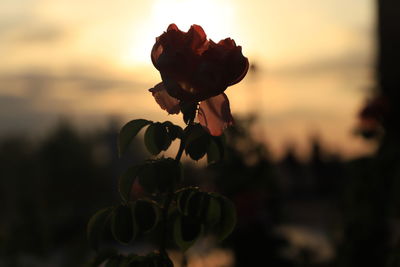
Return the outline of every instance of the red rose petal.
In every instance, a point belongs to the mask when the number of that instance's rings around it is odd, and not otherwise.
[[[156,43],[153,47],[151,53],[151,59],[154,66],[158,69],[158,66],[157,61],[160,56],[164,50],[162,45],[158,43]]]
[[[221,40],[217,44],[224,47],[224,49],[232,49],[236,48],[236,44],[235,41],[230,38],[225,38],[227,39]]]
[[[237,83],[243,79],[248,71],[249,65],[248,59],[242,55],[241,47],[236,45],[235,41],[230,38],[224,39],[216,43],[211,40],[207,40],[206,34],[201,26],[197,25],[192,25],[188,32],[183,32],[174,24],[170,24],[166,32],[157,37],[151,53],[151,57],[153,64],[160,72],[163,83],[169,95],[181,101],[199,102],[218,95],[222,93],[230,86]]]
[[[208,48],[202,56],[207,65],[214,69],[217,75],[213,75],[220,78],[215,80],[223,82],[220,86],[216,85],[215,88],[220,88],[223,84],[223,91],[229,86],[233,85],[239,82],[244,78],[248,71],[249,66],[249,62],[247,58],[243,56],[241,46],[236,46],[235,41],[229,38],[227,38],[217,43],[210,40]],[[212,89],[216,92],[215,96],[220,93],[216,89]]]
[[[229,81],[228,86],[230,86],[240,82],[246,75],[248,71],[249,67],[249,62],[247,58],[243,56],[240,45],[238,47],[234,49],[235,50],[231,52],[228,62],[228,68],[226,68],[227,74],[227,75],[226,79]]]
[[[167,31],[175,30],[176,31],[180,31],[176,24],[173,23],[169,25],[167,29]]]
[[[165,110],[170,114],[178,114],[180,111],[179,100],[169,95],[164,86],[163,83],[159,83],[153,88],[149,89],[156,101],[160,106],[163,110]]]
[[[229,101],[225,93],[216,96],[200,102],[198,113],[198,119],[201,125],[207,128],[210,134],[214,136],[218,136],[222,135],[224,129],[233,124],[233,118],[230,110]]]
[[[200,55],[205,49],[205,46],[206,48],[208,42],[206,38],[206,35],[202,27],[198,25],[192,25],[189,30],[186,34],[187,41],[190,47]]]

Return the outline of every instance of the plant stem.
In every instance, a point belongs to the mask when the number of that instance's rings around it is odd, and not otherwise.
[[[166,251],[167,240],[168,228],[168,221],[167,223],[168,215],[168,211],[171,203],[173,199],[173,190],[170,191],[165,194],[165,199],[164,204],[162,210],[163,226],[162,231],[162,235],[160,243],[160,253],[163,254],[168,257],[168,255]],[[184,149],[185,145],[184,138],[182,136],[180,144],[179,149],[175,158],[175,161],[179,163],[180,160],[182,156]]]
[[[176,156],[175,160],[179,162],[183,153],[186,143],[185,140],[185,134],[183,134],[183,135],[180,140],[181,140],[179,149]],[[194,123],[194,119],[192,119],[188,122],[187,126],[184,131],[185,132],[188,128],[190,126]]]
[[[183,153],[185,147],[185,143],[183,139],[181,139],[180,145],[179,149],[175,158],[175,161],[179,162]]]

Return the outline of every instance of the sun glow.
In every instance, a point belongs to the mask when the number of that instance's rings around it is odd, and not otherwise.
[[[160,0],[156,0],[152,5],[151,13],[146,20],[136,23],[132,30],[132,35],[131,40],[127,43],[130,45],[121,56],[121,60],[124,65],[149,64],[150,60],[150,53],[156,37],[166,30],[169,24],[174,23],[183,31],[187,31],[192,24],[197,24],[203,27],[208,37],[216,41],[228,37],[235,25],[233,24],[234,8],[232,3],[228,3],[224,0],[174,0],[170,1]]]

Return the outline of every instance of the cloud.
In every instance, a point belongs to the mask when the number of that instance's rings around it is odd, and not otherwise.
[[[133,80],[121,79],[110,74],[98,75],[90,75],[81,70],[79,74],[50,74],[43,71],[30,71],[11,74],[0,74],[0,134],[11,131],[38,130],[47,128],[61,116],[68,116],[74,114],[82,118],[87,118],[92,117],[86,121],[92,122],[96,119],[103,117],[111,111],[107,109],[107,105],[111,105],[115,110],[118,115],[118,106],[122,115],[126,106],[124,101],[133,101],[137,96],[145,94],[146,90],[149,86]],[[129,104],[130,109],[134,108]]]
[[[359,53],[355,51],[350,52],[346,53],[332,57],[318,58],[306,62],[285,66],[280,67],[270,70],[270,73],[279,75],[310,76],[310,75],[314,76],[318,74],[330,72],[337,73],[347,73],[350,71],[357,71],[362,70],[373,67],[373,58],[369,54],[365,54]]]
[[[112,90],[118,88],[124,90],[129,90],[131,91],[140,88],[147,88],[147,85],[131,80],[117,78],[110,74],[108,75],[97,76],[86,74],[72,74],[56,75],[50,74],[40,71],[28,71],[12,74],[0,74],[0,90],[6,86],[11,87],[15,86],[18,84],[22,84],[25,92],[36,91],[33,93],[37,94],[39,90],[55,89],[64,84],[73,84],[81,90],[92,91],[97,91]]]
[[[23,43],[48,43],[62,40],[68,35],[66,30],[58,27],[46,25],[37,25],[21,29],[20,29],[14,33],[12,40],[16,42]]]

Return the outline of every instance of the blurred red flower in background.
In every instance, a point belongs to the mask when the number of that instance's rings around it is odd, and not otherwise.
[[[200,102],[197,115],[200,123],[213,135],[221,135],[224,128],[233,123],[228,99],[224,92],[228,87],[241,81],[245,76],[249,67],[248,59],[242,55],[241,46],[237,46],[233,39],[227,38],[217,43],[206,39],[206,35],[201,26],[192,25],[188,32],[181,32],[175,24],[171,24],[161,36],[157,37],[151,53],[151,58],[154,65],[160,72],[163,81],[150,90],[161,108],[172,114],[179,114],[181,102],[192,103]]]
[[[382,96],[383,95],[378,95],[373,98],[368,100],[364,106],[363,106],[358,115],[359,117],[359,121],[358,132],[361,133],[364,137],[368,138],[377,137],[382,130],[385,119],[389,112],[389,103],[386,97]]]

